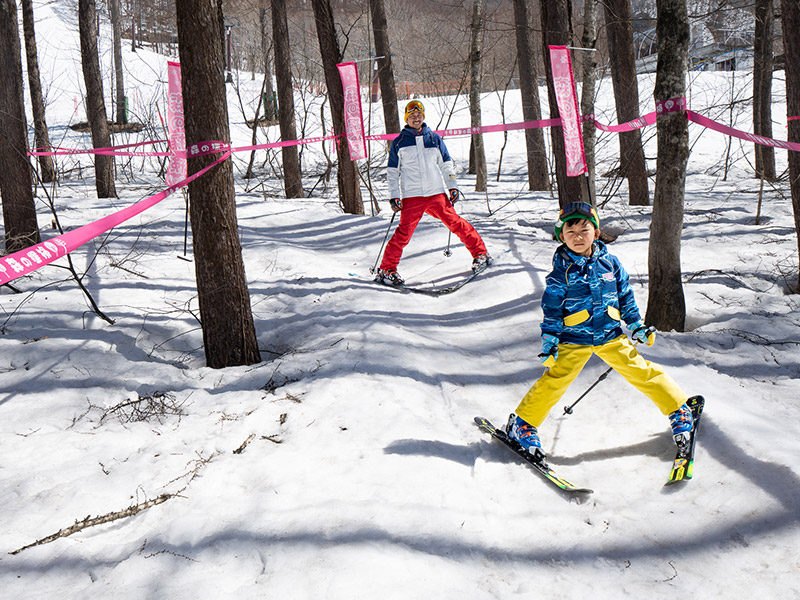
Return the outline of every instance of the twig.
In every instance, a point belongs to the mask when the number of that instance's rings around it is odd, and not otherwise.
[[[237,449],[232,452],[235,454],[241,454],[245,449],[250,442],[254,439],[256,434],[252,433],[247,438]]]
[[[72,525],[43,538],[8,553],[14,555],[32,547],[52,542],[60,538],[66,537],[87,528],[132,516],[151,507],[162,503],[173,497],[177,496],[180,492],[163,494],[154,499],[131,506],[121,511],[112,512],[92,518],[88,516],[81,521],[77,521]]]

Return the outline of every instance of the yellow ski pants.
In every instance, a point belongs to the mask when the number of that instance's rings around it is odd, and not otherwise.
[[[544,421],[552,408],[561,398],[569,386],[579,374],[594,353],[637,389],[650,398],[663,414],[667,415],[681,407],[687,400],[687,396],[670,376],[666,374],[660,366],[644,359],[624,334],[607,343],[599,346],[567,344],[559,344],[558,358],[554,366],[548,369],[526,394],[516,410],[518,416],[535,427],[539,427]]]

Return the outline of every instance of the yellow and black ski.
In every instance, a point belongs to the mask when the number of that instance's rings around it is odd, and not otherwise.
[[[541,453],[534,455],[527,451],[515,441],[509,438],[504,431],[496,428],[493,424],[483,417],[475,417],[474,421],[481,430],[487,433],[507,447],[524,460],[548,481],[562,490],[569,493],[578,494],[588,494],[593,493],[593,489],[579,487],[564,479],[557,475],[555,471],[548,465],[545,455]]]
[[[693,423],[689,441],[683,448],[679,447],[676,454],[666,485],[689,480],[693,477],[693,468],[696,437],[700,420],[703,410],[705,401],[702,396],[693,396],[687,400],[687,404],[692,411]]]

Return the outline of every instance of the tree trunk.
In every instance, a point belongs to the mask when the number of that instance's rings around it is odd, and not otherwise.
[[[279,102],[279,116],[281,137],[283,141],[296,139],[295,109],[292,83],[291,60],[286,5],[286,0],[272,0],[271,4],[273,31],[273,40]],[[300,198],[304,195],[302,183],[302,177],[297,146],[282,147],[282,153],[285,191],[287,198]]]
[[[784,32],[783,41],[785,55],[787,110],[787,117],[793,117],[788,123],[788,141],[800,144],[800,36],[789,32],[800,32],[800,3],[796,0],[781,0],[782,28]],[[798,241],[798,256],[800,256],[800,152],[794,151],[788,151],[789,175],[795,228]],[[796,286],[793,292],[800,293],[800,275]]]
[[[530,0],[513,0],[515,21],[516,43],[518,58],[518,66],[523,115],[524,121],[537,121],[542,119],[535,58],[534,54],[533,31],[530,21]],[[525,129],[526,150],[528,173],[528,184],[530,190],[550,191],[550,183],[544,139],[543,128]]]
[[[596,88],[596,51],[582,50],[582,81],[580,107],[582,115],[594,114],[594,99]],[[595,165],[595,154],[596,128],[593,122],[585,120],[582,124],[582,131],[587,170],[586,176],[589,186],[592,204],[596,206]],[[584,0],[584,28],[580,46],[585,49],[595,48],[597,39],[596,26],[596,12],[598,0]]]
[[[753,119],[754,133],[759,136],[771,138],[772,134],[771,98],[773,65],[773,39],[774,9],[773,0],[756,0],[755,7],[754,65],[753,74]],[[755,143],[755,176],[772,181],[776,180],[774,148]]]
[[[94,149],[112,146],[103,96],[102,83],[97,46],[95,0],[79,0],[79,30],[82,66],[86,91],[87,118],[89,123]],[[100,198],[116,197],[114,177],[114,161],[111,155],[94,155],[97,196]]]
[[[14,0],[0,0],[0,79],[3,83],[0,87],[0,167],[0,189],[5,231],[5,247],[8,253],[23,249],[40,241],[31,183],[30,163],[27,157],[28,144],[26,119],[24,107],[21,54],[19,39],[17,6]]]
[[[334,134],[339,136],[336,141],[338,165],[337,178],[340,202],[344,211],[350,214],[364,215],[364,209],[355,162],[351,160],[345,134],[343,89],[336,65],[343,61],[336,33],[330,0],[312,0],[318,38],[333,122]]]
[[[612,80],[618,121],[624,123],[639,118],[639,99],[634,50],[632,21],[630,0],[604,0],[606,22]],[[650,204],[646,165],[639,129],[619,133],[621,173],[628,179],[629,205],[646,206]]]
[[[192,238],[200,314],[207,366],[215,368],[257,363],[260,359],[243,262],[236,213],[232,163],[229,158],[189,185]],[[225,61],[223,46],[224,28],[222,13],[222,0],[177,0],[176,5],[187,148],[201,141],[230,141],[229,125],[224,77]],[[188,158],[188,174],[195,173],[218,159],[218,154]]]
[[[481,65],[483,34],[482,18],[483,14],[483,0],[473,0],[473,8],[471,26],[471,39],[469,65],[470,69],[470,82],[469,95],[471,124],[472,128],[481,127],[481,108],[480,103],[481,81]],[[482,134],[472,134],[471,139],[474,164],[476,177],[475,192],[485,192],[487,188],[487,169],[484,145]]]
[[[113,33],[113,53],[115,84],[116,114],[115,122],[118,124],[126,124],[128,121],[127,109],[124,85],[123,65],[121,44],[122,40],[122,34],[119,4],[119,0],[109,0],[109,10]]]
[[[682,286],[680,255],[684,208],[685,174],[689,154],[688,139],[688,122],[686,112],[682,110],[659,115],[657,121],[657,172],[649,244],[649,292],[646,316],[646,323],[664,331],[683,331],[685,323],[685,300]],[[684,98],[686,93],[685,80],[690,34],[686,0],[658,0],[657,26],[658,60],[654,96],[657,103],[674,98]]]
[[[32,107],[36,147],[42,149],[50,149],[49,135],[46,121],[45,108],[42,91],[38,60],[34,25],[35,21],[33,11],[32,0],[21,0],[28,77]],[[50,183],[56,180],[56,174],[53,156],[37,156],[40,172],[40,178],[43,183]]]
[[[571,14],[572,8],[570,0],[540,0],[543,35],[543,52],[548,90],[548,96],[550,111],[550,118],[558,118],[560,114],[557,105],[550,61],[549,45],[569,46],[571,42],[572,31],[571,26]],[[550,127],[552,145],[556,167],[556,175],[559,203],[561,207],[570,202],[582,201],[589,202],[582,177],[568,177],[566,173],[566,159],[563,132],[560,126]]]
[[[265,86],[265,99],[264,103],[265,115],[265,119],[268,121],[274,120],[278,115],[278,109],[275,97],[275,90],[273,84],[273,74],[270,63],[270,46],[275,44],[270,44],[270,40],[268,32],[268,28],[267,8],[263,5],[267,0],[262,0],[262,6],[259,11],[260,28],[261,36],[261,54],[263,58],[263,62]],[[274,20],[275,9],[273,2],[272,12]],[[284,7],[285,14],[285,0],[280,0]],[[273,51],[277,54],[277,48]],[[273,23],[273,31],[275,26]],[[289,84],[291,87],[291,80]]]
[[[373,25],[373,32],[376,55],[383,58],[378,58],[378,74],[380,85],[381,97],[386,133],[392,133],[399,132],[401,128],[399,118],[397,93],[393,71],[387,21],[385,13],[383,0],[370,0],[370,7]]]

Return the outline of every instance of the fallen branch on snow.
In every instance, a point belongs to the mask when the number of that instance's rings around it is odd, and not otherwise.
[[[121,511],[116,511],[92,518],[88,516],[81,521],[77,521],[72,525],[48,536],[10,552],[8,554],[15,555],[32,547],[52,542],[60,538],[66,537],[87,528],[128,517],[133,516],[146,509],[164,502],[171,498],[177,496],[180,492],[168,494],[163,494],[154,499],[131,506]]]

